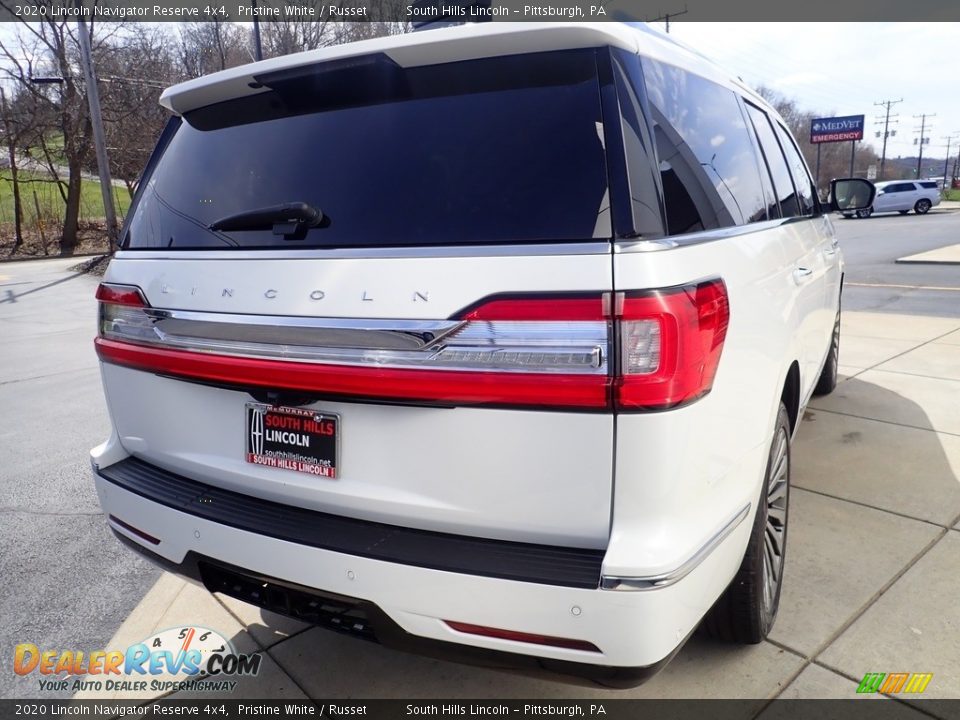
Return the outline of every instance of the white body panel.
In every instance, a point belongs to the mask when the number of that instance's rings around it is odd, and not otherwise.
[[[508,540],[603,548],[609,533],[614,419],[609,415],[470,408],[437,408],[331,402],[314,403],[311,409],[341,414],[341,476],[334,480],[244,462],[244,406],[251,396],[106,365],[103,374],[121,445],[140,458],[195,479],[270,500],[387,523]],[[600,291],[611,288],[609,255],[521,257],[275,259],[283,253],[249,253],[241,260],[172,259],[136,259],[136,253],[125,253],[111,264],[105,280],[139,286],[153,306],[170,309],[290,316],[443,319],[488,295],[512,291],[565,290]],[[311,300],[311,291],[323,290],[323,300]],[[143,398],[152,398],[146,412]]]

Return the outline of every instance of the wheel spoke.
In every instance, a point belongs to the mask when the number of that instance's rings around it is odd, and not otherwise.
[[[768,494],[768,506],[772,506],[779,507],[778,501],[785,499],[787,486],[787,482],[780,480],[771,487]]]
[[[769,524],[768,523],[765,534],[769,549],[778,560],[782,555],[782,539],[780,531]]]

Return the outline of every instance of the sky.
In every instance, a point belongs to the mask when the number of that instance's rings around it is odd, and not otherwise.
[[[899,115],[899,123],[890,125],[898,134],[888,140],[887,157],[916,156],[918,147],[912,144],[922,120],[914,115],[937,114],[927,120],[930,143],[924,147],[924,157],[945,157],[947,135],[960,136],[960,81],[955,72],[960,34],[960,23],[700,23],[673,21],[670,26],[670,36],[696,49],[753,87],[765,85],[796,101],[801,108],[826,115],[865,115],[865,142],[872,143],[879,154],[882,141],[874,136],[883,127],[874,120],[886,112],[874,102],[904,99],[891,109],[891,116]],[[958,139],[952,140],[951,155],[956,158]]]
[[[671,37],[690,45],[754,87],[765,85],[796,101],[800,107],[823,115],[866,115],[865,142],[872,143],[879,154],[881,141],[874,134],[883,127],[874,121],[885,111],[874,102],[904,99],[891,110],[891,116],[899,116],[891,126],[898,134],[888,140],[887,157],[916,156],[918,146],[913,144],[922,112],[933,116],[927,119],[930,142],[924,149],[924,156],[944,158],[948,134],[960,138],[960,79],[956,78],[960,23],[689,23],[681,20],[671,22]],[[2,23],[0,39],[9,40],[14,24]],[[951,156],[956,157],[959,139],[952,141]]]

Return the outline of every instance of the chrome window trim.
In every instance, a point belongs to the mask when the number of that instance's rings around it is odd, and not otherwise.
[[[781,218],[742,225],[711,229],[687,234],[670,236],[652,239],[634,239],[615,241],[613,249],[615,254],[635,253],[667,250],[677,247],[683,247],[765,231],[788,224],[822,218],[824,214],[819,215]]]
[[[630,591],[642,591],[655,590],[675,584],[688,575],[706,559],[743,521],[749,514],[752,504],[748,503],[723,525],[690,557],[674,569],[657,575],[632,577],[610,576],[604,575],[601,580],[601,588],[605,590]]]
[[[551,256],[586,255],[609,255],[611,246],[610,240],[587,242],[504,245],[448,245],[405,247],[393,247],[282,249],[187,250],[144,249],[140,250],[122,249],[115,254],[115,259],[220,260],[255,260],[259,261],[273,259],[291,260],[298,259],[365,259],[418,258]]]

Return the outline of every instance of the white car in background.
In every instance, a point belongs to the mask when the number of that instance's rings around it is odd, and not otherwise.
[[[875,213],[899,212],[902,216],[912,210],[919,215],[925,214],[933,207],[940,203],[940,192],[936,181],[899,181],[876,182],[876,196],[872,206],[852,213],[844,213],[845,217],[851,217],[855,214],[859,218],[866,218]]]

